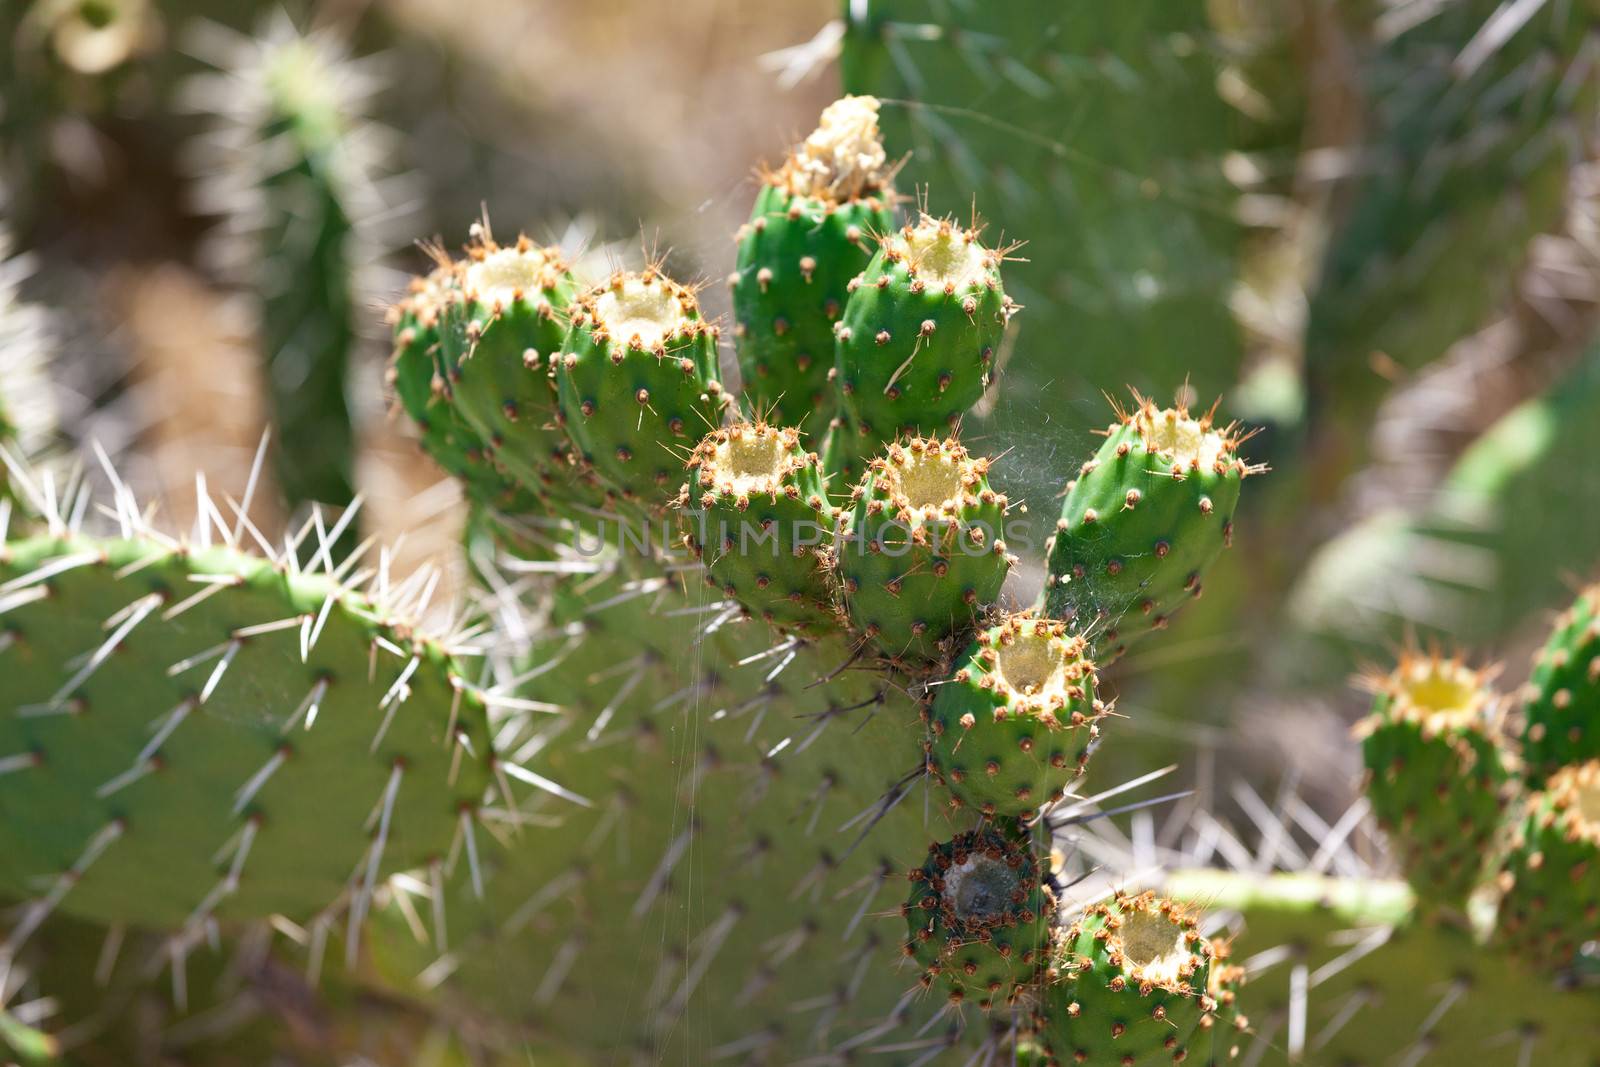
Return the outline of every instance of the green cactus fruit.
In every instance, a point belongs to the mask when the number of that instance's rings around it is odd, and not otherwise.
[[[764,174],[751,219],[739,232],[736,269],[729,279],[734,309],[736,347],[743,378],[743,391],[761,417],[820,435],[834,411],[834,393],[828,382],[834,363],[834,325],[842,313],[850,280],[867,266],[878,238],[894,229],[895,196],[878,125],[878,101],[872,97],[847,96],[824,109],[818,129],[793,151],[780,169]]]
[[[1549,776],[1542,791],[1528,798],[1525,816],[1517,826],[1501,874],[1500,935],[1515,953],[1543,966],[1568,966],[1584,943],[1600,939],[1600,759],[1557,770]]]
[[[1501,743],[1498,699],[1484,672],[1470,668],[1459,659],[1407,652],[1393,672],[1366,680],[1376,697],[1372,714],[1356,727],[1366,771],[1366,794],[1375,816],[1398,850],[1407,877],[1417,893],[1419,909],[1431,914],[1445,909],[1461,916],[1471,893],[1483,881],[1506,799],[1511,768]]]
[[[981,632],[961,657],[925,712],[930,734],[925,744],[929,771],[949,787],[952,806],[970,806],[988,815],[1019,816],[1063,795],[1067,786],[1082,773],[1099,730],[1095,722],[1107,711],[1097,695],[1095,665],[1086,657],[1087,645],[1083,637],[1071,634],[1064,623],[1022,613]]]
[[[695,449],[688,463],[689,477],[675,505],[684,510],[685,543],[705,565],[707,581],[759,617],[782,629],[815,636],[842,630],[829,555],[834,522],[824,494],[819,458],[802,447],[798,430],[743,422],[709,433]]]
[[[1250,1031],[1250,1019],[1241,1009],[1241,997],[1248,975],[1243,966],[1229,962],[1233,954],[1233,944],[1230,938],[1217,936],[1210,938],[1211,959],[1207,991],[1215,1004],[1214,1012],[1201,1018],[1198,1028],[1187,1041],[1188,1061],[1207,1067],[1218,1067],[1240,1059],[1243,1036]]]
[[[1558,619],[1548,640],[1535,657],[1532,673],[1524,692],[1523,756],[1526,766],[1524,777],[1535,786],[1560,767],[1600,757],[1600,583],[1586,588]]]
[[[532,493],[499,471],[483,438],[452,403],[443,376],[439,374],[440,317],[455,287],[455,273],[450,267],[440,267],[426,277],[414,279],[408,293],[389,310],[394,349],[388,378],[397,400],[418,429],[420,446],[442,469],[459,480],[465,495],[475,504],[517,514],[540,508]]]
[[[1044,614],[1090,628],[1097,656],[1106,661],[1120,656],[1132,639],[1165,626],[1173,613],[1201,591],[1201,574],[1231,542],[1232,520],[1244,476],[1256,472],[1236,452],[1243,439],[1234,425],[1216,426],[1211,412],[1195,418],[1184,406],[1162,409],[1135,392],[1135,407],[1109,426],[1106,441],[1069,486],[1049,552],[1049,571],[1039,605]]]
[[[836,380],[846,412],[877,446],[906,432],[932,435],[947,433],[984,394],[1006,324],[1016,308],[1001,287],[1000,266],[1006,251],[984,248],[977,233],[948,220],[924,215],[917,223],[885,236],[867,268],[849,283],[844,315],[836,328]]]
[[[461,677],[448,650],[386,607],[324,575],[224,548],[188,547],[153,538],[105,541],[76,536],[11,542],[0,549],[0,659],[7,676],[0,713],[0,894],[31,899],[7,944],[22,942],[54,908],[92,919],[169,928],[279,913],[302,922],[353,888],[352,923],[381,875],[443,858],[468,826],[488,782],[491,751],[484,703]]]
[[[608,508],[606,490],[574,461],[571,441],[561,428],[552,368],[564,340],[577,285],[558,248],[538,246],[523,235],[512,245],[500,246],[481,223],[473,228],[465,257],[454,266],[455,284],[443,315],[437,361],[455,407],[486,445],[497,466],[526,493],[539,497],[548,508],[569,517],[591,516]]]
[[[1196,1036],[1204,1042],[1215,1025],[1217,1002],[1210,993],[1212,943],[1201,935],[1196,914],[1186,905],[1148,893],[1135,896],[1118,893],[1113,901],[1092,905],[1065,931],[1053,966],[1054,979],[1043,994],[1037,1038],[1051,1067],[1080,1064],[1097,1067],[1183,1062]]]
[[[902,909],[910,933],[903,952],[924,969],[920,982],[926,989],[942,978],[952,1003],[961,1004],[970,994],[984,1012],[1020,997],[1045,971],[1056,908],[1055,896],[1025,829],[1002,823],[963,833],[949,841],[931,844],[924,864],[910,871],[911,894]]]
[[[1008,500],[988,485],[988,459],[971,457],[955,439],[913,438],[890,446],[854,492],[854,504],[841,518],[836,554],[851,620],[889,660],[913,666],[946,663],[956,650],[952,647],[996,601],[1012,561],[1002,540]]]
[[[726,400],[718,379],[717,328],[703,320],[695,294],[652,268],[640,273],[619,272],[577,298],[571,310],[571,324],[554,369],[559,393],[558,419],[578,447],[582,461],[625,498],[652,509],[669,503],[681,481],[684,455],[706,431],[719,427]]]

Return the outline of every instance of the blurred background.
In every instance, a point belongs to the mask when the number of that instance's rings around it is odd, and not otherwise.
[[[1511,687],[1548,620],[1600,557],[1600,349],[1595,348],[1599,11],[1590,0],[1017,0],[801,0],[775,5],[713,0],[333,0],[323,3],[180,0],[7,0],[0,12],[0,163],[6,241],[0,395],[36,455],[83,456],[94,441],[179,525],[193,518],[197,484],[241,486],[265,428],[275,423],[276,491],[257,494],[255,522],[279,530],[315,499],[338,507],[363,494],[363,531],[398,546],[400,562],[459,566],[460,497],[388,409],[384,309],[431,261],[418,241],[459,248],[474,220],[563,245],[592,265],[636,265],[660,251],[677,277],[720,283],[754,195],[757,164],[777,161],[842,90],[879,95],[890,154],[907,156],[899,189],[935,213],[979,214],[994,240],[1025,240],[1006,287],[1024,305],[969,443],[1003,456],[995,472],[1044,540],[1062,488],[1127,387],[1207,405],[1260,429],[1245,453],[1274,470],[1251,485],[1230,554],[1168,636],[1117,666],[1125,738],[1094,765],[1107,782],[1178,760],[1211,811],[1284,789],[1330,819],[1353,802],[1357,766],[1347,727],[1364,708],[1348,677],[1405,639],[1444,641],[1505,661]],[[1026,601],[1041,579],[1037,546],[1014,591]],[[710,309],[725,310],[724,287],[707,285]]]

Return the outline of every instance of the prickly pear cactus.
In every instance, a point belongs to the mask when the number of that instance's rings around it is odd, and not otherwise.
[[[1098,693],[1095,666],[1086,656],[1086,641],[1063,623],[1021,613],[979,633],[971,647],[960,657],[925,713],[929,729],[927,767],[949,790],[952,807],[969,807],[987,815],[1019,816],[1062,796],[1069,784],[1082,774],[1099,733],[1097,723],[1108,711]]]
[[[686,545],[705,564],[707,582],[769,623],[805,634],[827,636],[842,628],[828,554],[834,524],[824,491],[824,480],[817,454],[804,450],[797,428],[776,429],[762,423],[737,423],[706,435],[688,461],[689,479],[676,503],[686,511]]]
[[[102,921],[174,927],[281,913],[306,920],[350,892],[365,900],[380,877],[445,854],[472,814],[488,780],[489,742],[483,704],[460,674],[445,643],[428,638],[336,578],[224,548],[191,547],[143,536],[112,540],[50,537],[7,543],[0,555],[0,648],[9,678],[0,719],[0,809],[4,809],[5,893],[32,900],[6,944],[14,947],[56,908]],[[30,817],[41,810],[56,813],[45,827]]]
[[[1406,655],[1392,673],[1368,679],[1377,696],[1372,713],[1357,728],[1367,775],[1366,793],[1377,819],[1402,855],[1407,877],[1416,891],[1419,909],[1428,915],[1441,908],[1464,912],[1468,897],[1483,880],[1494,849],[1515,761],[1503,745],[1500,701],[1483,673],[1435,653]]]
[[[554,366],[559,395],[559,422],[570,435],[581,459],[626,500],[657,510],[671,500],[681,483],[683,458],[673,447],[691,448],[705,430],[719,426],[726,399],[719,381],[716,352],[718,328],[702,319],[695,293],[652,268],[641,273],[620,272],[578,296],[571,307],[571,323]]]
[[[1600,586],[1590,586],[1557,620],[1552,633],[1535,659],[1533,673],[1524,691],[1522,752],[1528,766],[1527,777],[1536,785],[1556,770],[1600,756]]]
[[[1201,591],[1200,575],[1231,542],[1232,519],[1243,478],[1254,471],[1237,453],[1242,440],[1236,425],[1216,425],[1213,411],[1195,417],[1183,405],[1163,409],[1135,393],[1135,409],[1118,414],[1097,454],[1083,465],[1069,487],[1050,550],[1048,577],[1040,606],[1053,617],[1079,620],[1103,658],[1116,658],[1134,638],[1165,627],[1172,614]]]
[[[877,124],[879,102],[871,97],[845,97],[823,111],[818,129],[793,150],[780,168],[764,173],[750,221],[739,232],[736,271],[730,276],[735,320],[735,345],[748,399],[758,417],[798,428],[820,441],[837,404],[829,381],[834,365],[834,326],[843,312],[848,284],[868,263],[879,239],[895,228],[893,176]]]
[[[1065,931],[1046,993],[1037,1039],[1046,1065],[1181,1062],[1188,1058],[1189,1045],[1216,1025],[1217,1002],[1209,990],[1213,945],[1200,931],[1196,910],[1148,892],[1140,895],[1118,894],[1114,901],[1093,905]]]
[[[1500,930],[1512,950],[1544,968],[1569,966],[1585,943],[1600,939],[1600,887],[1593,875],[1600,867],[1600,761],[1590,761],[1554,771],[1528,800],[1524,818],[1517,826],[1503,867]]]
[[[1008,500],[989,486],[987,459],[970,456],[957,440],[914,438],[895,444],[871,464],[868,474],[853,492],[853,505],[841,516],[836,557],[852,622],[889,660],[908,665],[945,663],[953,653],[952,638],[967,631],[995,605],[1014,557],[1007,552],[1004,536]]]

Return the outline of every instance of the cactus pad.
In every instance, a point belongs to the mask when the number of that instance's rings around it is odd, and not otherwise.
[[[1569,964],[1583,943],[1600,939],[1600,760],[1561,769],[1549,776],[1543,791],[1528,798],[1526,815],[1517,828],[1502,874],[1501,934],[1514,951],[1538,964],[1558,966]]]
[[[988,459],[970,457],[958,441],[916,438],[890,446],[854,493],[854,505],[841,519],[836,562],[844,583],[852,623],[873,640],[886,657],[915,665],[945,663],[955,650],[948,646],[996,603],[1011,562],[1003,538],[1007,499],[988,486]]]
[[[1401,854],[1406,875],[1418,894],[1419,907],[1430,912],[1442,907],[1463,913],[1467,898],[1483,879],[1506,798],[1511,769],[1499,741],[1499,717],[1496,697],[1483,674],[1454,659],[1407,653],[1392,673],[1369,680],[1377,695],[1372,714],[1357,727],[1368,777],[1366,793],[1377,818]]]
[[[928,769],[949,787],[954,805],[967,805],[989,815],[1021,815],[1064,794],[1067,785],[1082,773],[1098,730],[1096,722],[1107,710],[1097,696],[1095,667],[1086,657],[1086,642],[1061,623],[1021,613],[983,632],[957,661],[949,679],[939,685],[927,715],[930,734],[927,743]]]
[[[1136,393],[1133,411],[1119,411],[1103,445],[1069,486],[1049,555],[1049,573],[1041,602],[1046,615],[1098,628],[1092,639],[1101,658],[1115,658],[1132,639],[1164,626],[1175,611],[1201,591],[1201,574],[1231,541],[1232,519],[1243,478],[1253,470],[1236,453],[1241,440],[1235,426],[1215,426],[1211,412],[1196,418],[1183,406],[1162,409]]]
[[[1198,918],[1187,906],[1147,893],[1136,896],[1118,894],[1114,901],[1092,906],[1067,929],[1054,965],[1055,977],[1043,996],[1047,1017],[1037,1038],[1051,1067],[1078,1063],[1095,1067],[1184,1062],[1190,1042],[1214,1027],[1217,1004],[1209,991],[1212,945],[1199,931]]]
[[[1056,907],[1055,897],[1025,831],[1000,822],[929,846],[927,860],[909,873],[913,888],[903,909],[910,932],[904,952],[924,968],[922,982],[927,987],[942,977],[954,1003],[973,995],[982,1010],[1014,1000],[1045,971]]]
[[[849,417],[873,442],[886,442],[905,432],[940,435],[953,427],[962,414],[982,397],[992,372],[997,349],[1014,306],[1001,287],[1000,267],[1005,252],[983,247],[977,233],[946,219],[923,216],[920,221],[885,237],[866,270],[851,281],[843,318],[837,327],[836,378]]]
[[[1535,659],[1533,671],[1525,691],[1523,753],[1527,764],[1526,777],[1535,784],[1557,768],[1600,757],[1600,584],[1586,588],[1556,622],[1553,632]]]
[[[739,231],[737,267],[730,279],[734,309],[736,345],[746,394],[760,415],[820,436],[834,410],[834,393],[828,382],[834,363],[834,325],[843,311],[849,281],[867,267],[877,240],[894,228],[894,198],[886,156],[877,125],[878,101],[870,97],[845,97],[824,110],[819,126],[776,171],[764,175],[750,222]]]
[[[652,507],[666,504],[681,483],[684,453],[707,431],[720,425],[725,399],[717,377],[716,328],[702,320],[694,293],[652,269],[641,273],[619,273],[577,298],[572,309],[572,322],[554,370],[559,392],[560,418],[585,461],[626,498]]]
[[[54,908],[99,920],[167,927],[280,913],[304,920],[354,886],[370,893],[374,877],[445,855],[486,788],[490,751],[484,707],[461,679],[445,650],[334,581],[225,549],[179,548],[148,540],[102,541],[76,537],[10,543],[0,553],[0,662],[8,677],[0,707],[0,888],[9,896],[35,898],[11,936],[20,941]]]
[[[760,423],[742,423],[710,433],[696,448],[689,462],[690,478],[679,499],[679,506],[690,509],[685,518],[687,545],[706,565],[708,581],[758,616],[779,627],[819,635],[841,629],[828,558],[833,522],[824,494],[818,456],[803,449],[796,428],[777,429]]]

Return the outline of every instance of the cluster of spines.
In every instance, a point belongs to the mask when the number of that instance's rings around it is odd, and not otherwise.
[[[988,459],[971,457],[957,440],[914,437],[890,445],[852,492],[852,505],[841,513],[837,557],[852,622],[891,661],[912,666],[948,662],[954,637],[966,632],[994,606],[1013,560],[1003,538],[1008,500],[988,484]]]
[[[1232,541],[1232,520],[1243,478],[1262,469],[1248,464],[1237,453],[1244,438],[1235,425],[1216,425],[1213,411],[1194,417],[1183,404],[1164,409],[1135,393],[1133,410],[1121,411],[1106,432],[1106,441],[1070,484],[1049,550],[1049,571],[1040,605],[1047,614],[1095,629],[1095,649],[1106,660],[1122,654],[1131,639],[1164,627],[1185,601],[1200,596],[1202,573]]]
[[[1403,865],[1425,911],[1449,910],[1464,915],[1467,898],[1483,881],[1514,774],[1514,759],[1503,747],[1499,701],[1486,672],[1472,669],[1458,658],[1406,652],[1393,672],[1366,680],[1376,695],[1372,712],[1357,728],[1367,775],[1366,792],[1376,818],[1402,853]]]

